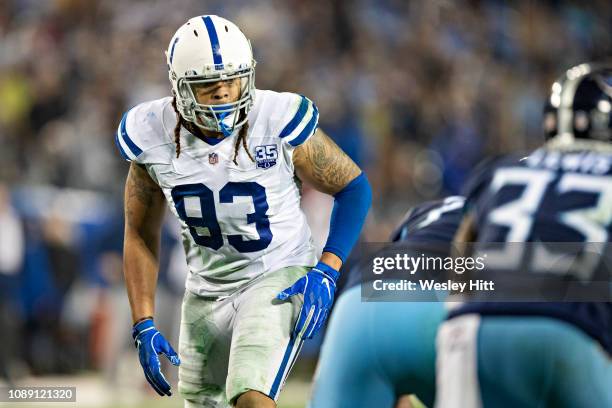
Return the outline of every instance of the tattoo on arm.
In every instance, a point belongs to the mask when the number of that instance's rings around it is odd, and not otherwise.
[[[127,198],[126,203],[135,199],[142,205],[146,207],[150,206],[153,201],[153,196],[159,193],[159,188],[150,178],[146,170],[137,165],[131,164],[127,180]]]
[[[130,227],[144,235],[156,232],[156,227],[161,225],[161,220],[163,219],[164,201],[163,193],[158,185],[151,179],[146,170],[135,164],[131,164],[126,183],[125,196],[125,213],[126,227]]]
[[[125,282],[132,311],[133,322],[144,316],[152,316],[154,312],[154,302],[159,264],[159,255],[161,228],[164,212],[164,197],[160,188],[151,178],[145,169],[136,164],[132,163],[127,177],[125,191],[125,228],[123,261]]]
[[[320,128],[307,142],[295,149],[293,156],[293,162],[297,173],[300,178],[310,183],[317,189],[322,192],[330,194],[334,194],[341,190],[351,181],[361,173],[360,169]]]

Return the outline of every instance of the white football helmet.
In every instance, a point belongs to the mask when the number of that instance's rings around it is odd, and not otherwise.
[[[205,15],[192,18],[179,28],[172,38],[166,53],[169,75],[177,105],[178,111],[185,120],[207,131],[220,132],[227,136],[244,125],[247,120],[247,113],[253,105],[255,66],[250,42],[237,26],[228,20],[215,15]],[[229,80],[240,77],[241,85],[241,93],[239,99],[235,102],[219,105],[208,105],[197,103],[193,86],[225,80]]]

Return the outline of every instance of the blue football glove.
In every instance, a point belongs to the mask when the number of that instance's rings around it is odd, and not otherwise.
[[[144,371],[145,377],[149,383],[160,396],[172,396],[171,387],[161,371],[158,354],[164,354],[174,366],[180,365],[180,359],[169,343],[155,327],[152,319],[146,319],[134,325],[132,333],[139,356],[140,363]]]
[[[319,330],[326,320],[333,303],[336,287],[336,281],[340,273],[324,263],[320,262],[314,267],[307,274],[299,279],[290,287],[285,289],[277,295],[277,299],[281,300],[285,300],[290,297],[299,294],[304,294],[304,302],[299,315],[295,326],[293,335],[308,339],[312,338]]]

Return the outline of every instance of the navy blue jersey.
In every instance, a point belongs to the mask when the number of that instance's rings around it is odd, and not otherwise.
[[[476,249],[490,248],[493,243],[534,243],[529,251],[521,252],[519,265],[522,271],[540,277],[544,275],[556,281],[561,281],[570,277],[552,273],[551,266],[541,262],[541,257],[536,263],[533,248],[544,243],[558,243],[547,248],[558,251],[567,247],[560,243],[590,243],[598,243],[605,249],[604,256],[609,255],[610,239],[612,235],[612,153],[587,150],[564,151],[542,148],[523,158],[513,155],[501,158],[480,166],[466,186],[466,211],[473,214],[477,233]],[[491,315],[543,315],[562,319],[577,326],[599,341],[612,354],[612,303],[544,302],[471,302],[452,312],[450,316],[467,313],[477,313]],[[610,267],[602,258],[588,264],[589,270],[581,269],[578,273],[592,276],[599,276],[609,281]]]
[[[412,208],[391,236],[392,242],[379,252],[387,251],[393,251],[395,247],[400,251],[412,251],[419,253],[429,251],[435,248],[437,256],[448,256],[453,239],[462,218],[464,202],[464,198],[460,196],[451,196],[444,199],[426,202]],[[364,264],[365,259],[360,259],[357,265],[349,269],[349,273],[346,289],[362,283],[367,278],[375,279],[374,275],[361,273],[359,266]],[[381,256],[378,251],[374,256]]]

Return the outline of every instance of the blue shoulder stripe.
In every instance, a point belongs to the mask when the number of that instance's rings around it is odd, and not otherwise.
[[[213,56],[213,61],[215,65],[215,69],[223,69],[223,61],[222,56],[220,52],[220,45],[217,33],[213,22],[210,16],[202,16],[210,39]]]
[[[302,99],[296,114],[280,133],[280,137],[283,138],[289,135],[296,129],[303,119],[308,109],[309,102],[308,99],[302,96]]]
[[[121,155],[125,160],[129,161],[131,160],[122,147],[119,141],[119,131],[118,129],[115,133],[115,143]]]
[[[313,103],[313,113],[311,118],[307,125],[304,128],[301,133],[289,142],[290,145],[295,147],[303,143],[314,131],[317,125],[318,121],[318,116],[319,116],[317,107]]]
[[[120,126],[121,137],[122,139],[128,147],[132,154],[137,158],[143,151],[132,141],[127,132],[126,127],[126,121],[127,115],[129,111],[123,114]]]

